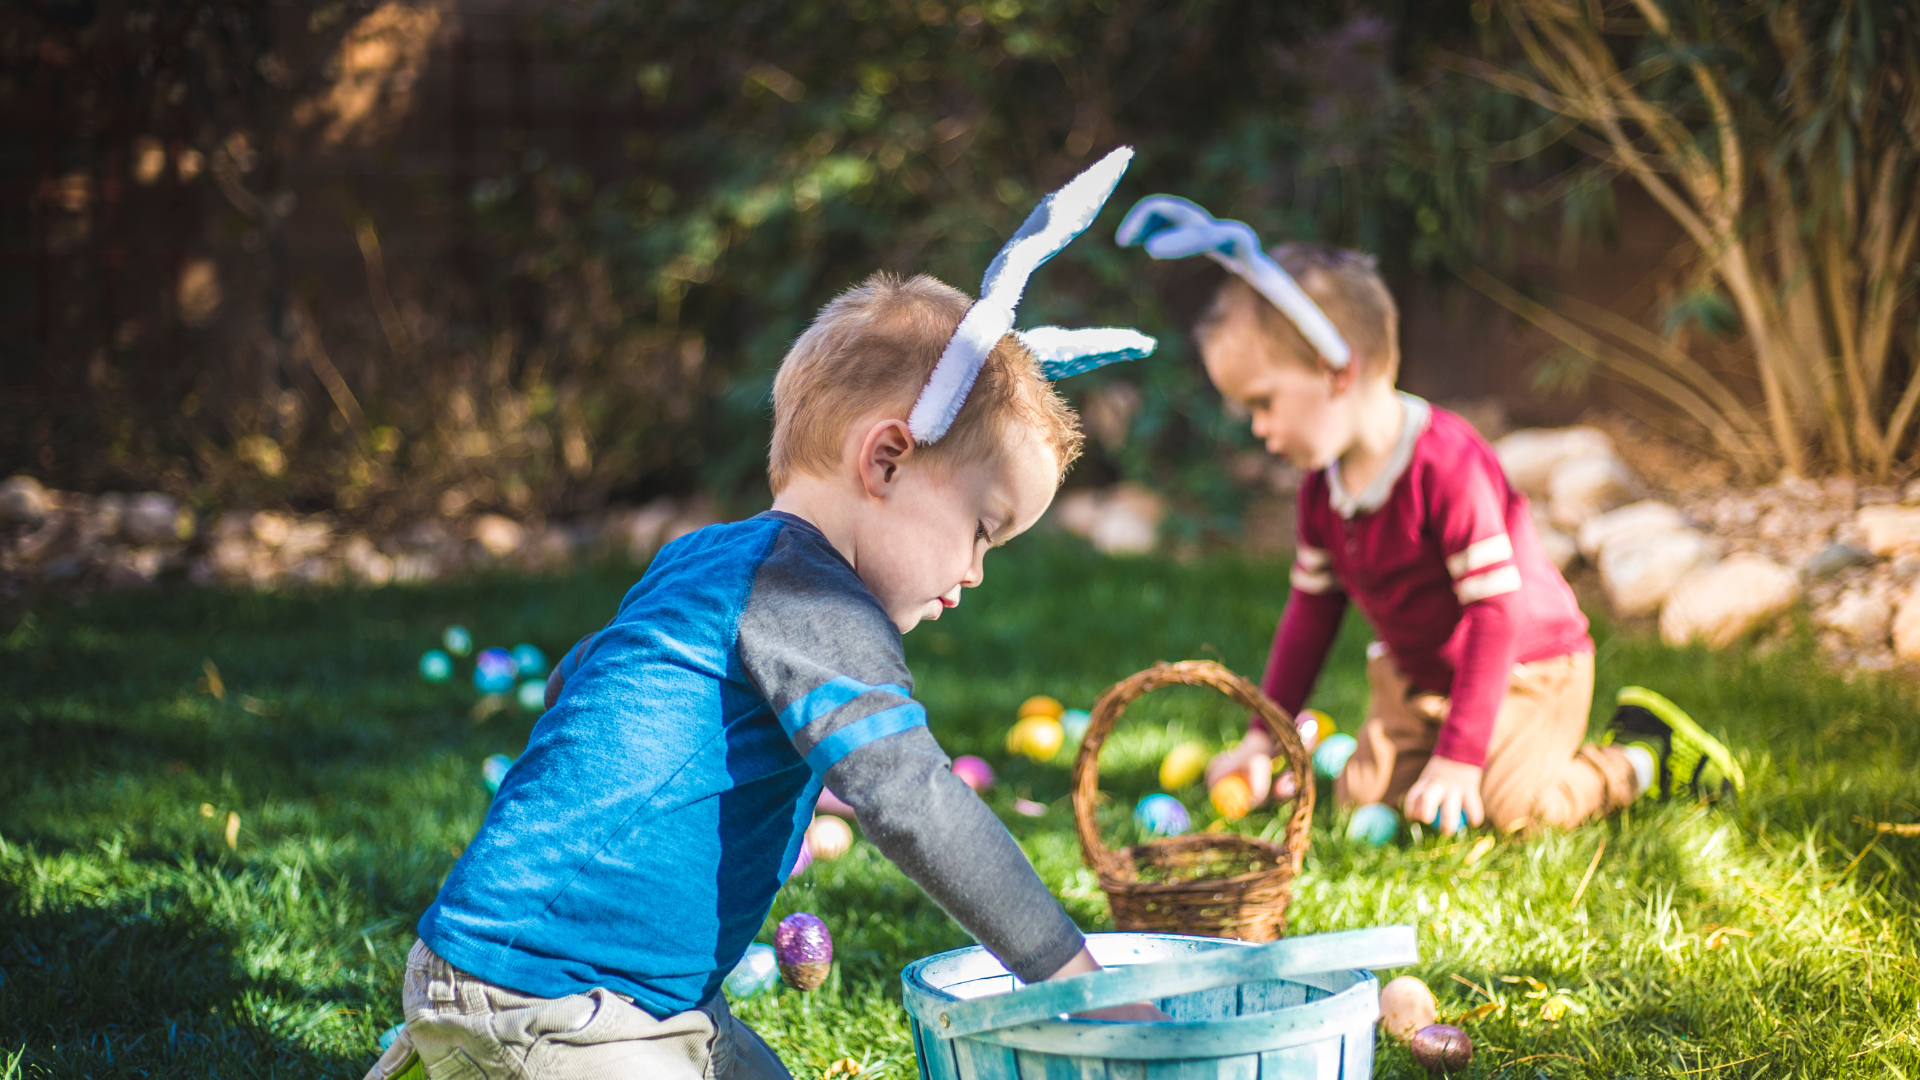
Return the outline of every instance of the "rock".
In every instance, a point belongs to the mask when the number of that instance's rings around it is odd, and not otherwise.
[[[1556,568],[1564,572],[1579,556],[1580,552],[1574,538],[1536,517],[1535,528],[1543,549]]]
[[[1920,503],[1920,478],[1907,483],[1901,490],[1900,501],[1904,503]]]
[[[0,526],[38,526],[48,517],[53,508],[45,488],[33,477],[21,473],[0,482]]]
[[[696,496],[683,502],[678,512],[662,532],[662,544],[670,543],[693,532],[719,522],[719,517],[710,500],[703,496]]]
[[[1616,539],[1624,540],[1643,536],[1676,532],[1685,528],[1685,516],[1675,507],[1656,500],[1643,500],[1590,518],[1580,526],[1577,538],[1579,553],[1591,561],[1598,560],[1607,544]]]
[[[609,539],[614,546],[625,549],[634,562],[648,561],[663,541],[662,536],[679,513],[678,505],[671,498],[661,497],[636,510],[616,511],[607,518]]]
[[[1512,485],[1530,497],[1539,498],[1547,495],[1549,481],[1554,468],[1566,459],[1581,456],[1611,456],[1614,452],[1612,441],[1605,433],[1590,427],[1579,426],[1555,429],[1523,429],[1507,435],[1493,444],[1495,452]]]
[[[526,539],[526,530],[517,522],[499,514],[483,514],[474,520],[471,536],[492,557],[498,559],[504,558],[520,550]]]
[[[1886,641],[1891,629],[1894,615],[1893,607],[1884,597],[1861,591],[1854,591],[1844,595],[1831,606],[1815,615],[1814,621],[1817,626],[1837,631],[1853,641],[1864,644],[1881,644]]]
[[[149,545],[169,543],[190,538],[192,534],[192,520],[171,496],[156,491],[129,496],[121,511],[120,530],[121,536],[134,545]]]
[[[292,532],[293,520],[287,515],[269,511],[261,511],[253,514],[248,521],[249,529],[254,539],[269,548],[277,548],[286,542]]]
[[[1155,545],[1158,522],[1165,512],[1164,502],[1156,495],[1138,485],[1123,483],[1114,486],[1102,503],[1098,517],[1088,537],[1095,549],[1106,554],[1137,554],[1151,551]]]
[[[1609,454],[1566,458],[1554,467],[1548,481],[1548,507],[1550,519],[1562,529],[1577,529],[1593,516],[1621,506],[1636,497],[1638,485],[1631,471],[1618,458]]]
[[[316,516],[295,519],[289,529],[285,540],[280,546],[280,555],[290,562],[321,552],[331,544],[333,535],[331,522]]]
[[[1824,547],[1805,562],[1802,568],[1808,577],[1814,579],[1826,578],[1852,567],[1870,565],[1877,559],[1869,550],[1846,543],[1832,543]]]
[[[1695,568],[1674,587],[1661,612],[1659,624],[1663,641],[1675,646],[1698,638],[1713,648],[1723,648],[1754,627],[1789,607],[1799,594],[1798,578],[1792,571],[1760,555],[1742,553],[1715,564]]]
[[[1855,515],[1856,524],[1864,536],[1868,550],[1876,555],[1891,555],[1911,549],[1920,550],[1920,509],[1887,505],[1869,505],[1861,508]]]
[[[1910,662],[1920,661],[1920,583],[1916,583],[1905,592],[1898,602],[1892,624],[1892,636],[1895,655],[1902,660]]]
[[[1084,539],[1089,538],[1098,521],[1103,500],[1100,492],[1084,488],[1067,492],[1054,503],[1050,515],[1060,528]]]
[[[383,586],[391,582],[394,576],[393,560],[377,550],[371,541],[364,536],[354,535],[347,539],[341,549],[341,561],[350,576],[361,583],[376,587]]]
[[[103,584],[112,589],[140,588],[149,585],[158,577],[165,565],[165,553],[153,547],[114,548],[108,553]]]
[[[1604,547],[1597,561],[1602,583],[1611,604],[1619,614],[1627,616],[1647,615],[1657,611],[1684,576],[1713,555],[1709,543],[1701,534],[1684,530],[1618,537]]]

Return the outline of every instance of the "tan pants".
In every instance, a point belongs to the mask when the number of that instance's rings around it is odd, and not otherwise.
[[[1480,792],[1489,824],[1508,833],[1542,825],[1568,827],[1630,803],[1638,793],[1635,773],[1624,751],[1608,746],[1584,744],[1594,683],[1593,654],[1582,652],[1516,666],[1491,734]],[[1438,694],[1409,693],[1409,685],[1378,644],[1368,651],[1369,717],[1359,735],[1357,748],[1334,785],[1335,803],[1346,808],[1379,801],[1398,809],[1432,755],[1449,704]]]
[[[536,998],[490,984],[452,966],[418,941],[408,957],[403,999],[407,1023],[402,1035],[367,1075],[366,1080],[385,1080],[401,1066],[410,1049],[418,1049],[429,1080],[694,1080],[792,1080],[790,1074],[760,1036],[732,1016],[721,993],[696,1008],[660,1020],[604,987],[558,999]]]

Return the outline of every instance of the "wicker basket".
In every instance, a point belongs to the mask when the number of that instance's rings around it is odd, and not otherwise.
[[[1098,700],[1074,765],[1073,796],[1075,819],[1084,857],[1110,901],[1116,928],[1122,931],[1159,931],[1258,941],[1273,940],[1284,934],[1292,881],[1301,868],[1308,845],[1315,790],[1308,755],[1289,716],[1254,685],[1211,660],[1160,664],[1111,686]],[[1170,685],[1209,686],[1258,714],[1273,732],[1294,773],[1297,793],[1282,844],[1229,833],[1203,833],[1160,839],[1114,852],[1101,841],[1095,816],[1099,751],[1125,707],[1147,692]]]

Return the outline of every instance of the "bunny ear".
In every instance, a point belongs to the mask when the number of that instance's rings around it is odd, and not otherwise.
[[[1014,332],[1016,337],[1040,360],[1043,376],[1053,381],[1117,362],[1144,358],[1152,353],[1157,345],[1156,339],[1132,329],[1112,327],[1073,329],[1048,326]]]
[[[983,280],[981,297],[968,312],[953,335],[909,415],[909,428],[915,439],[926,444],[939,440],[949,429],[994,345],[1012,329],[1015,311],[1030,275],[1088,228],[1125,171],[1134,153],[1129,146],[1113,151],[1041,201],[990,264]]]
[[[1127,214],[1115,236],[1121,246],[1141,245],[1154,259],[1175,259],[1204,254],[1246,281],[1285,314],[1334,369],[1345,368],[1350,361],[1350,348],[1323,311],[1262,248],[1255,233],[1244,222],[1216,219],[1191,201],[1171,195],[1154,195],[1141,199]]]

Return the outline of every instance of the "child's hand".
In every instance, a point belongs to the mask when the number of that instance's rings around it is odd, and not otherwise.
[[[1477,827],[1485,821],[1480,792],[1483,769],[1438,756],[1433,756],[1406,795],[1404,806],[1408,821],[1431,825],[1437,821],[1437,827],[1444,836],[1463,831],[1467,823]]]
[[[1222,779],[1230,775],[1240,775],[1247,781],[1256,807],[1265,803],[1272,784],[1272,756],[1276,742],[1266,730],[1252,727],[1238,746],[1215,755],[1205,772],[1205,780],[1209,790]]]
[[[1149,1002],[1143,1001],[1072,1014],[1075,1018],[1132,1022],[1171,1021],[1170,1016]],[[1103,970],[1087,948],[1084,948],[1049,978],[1056,979]]]

